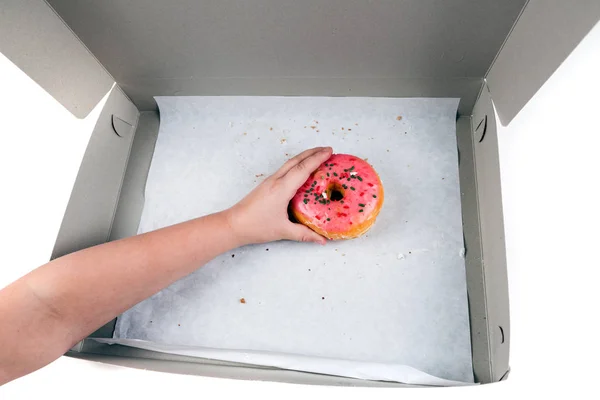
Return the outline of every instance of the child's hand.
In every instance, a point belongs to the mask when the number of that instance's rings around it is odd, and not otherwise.
[[[292,223],[288,217],[288,204],[297,191],[317,168],[331,156],[333,150],[329,147],[320,147],[305,151],[286,162],[276,173],[268,178],[242,200],[226,212],[230,224],[241,244],[262,243],[284,239],[325,244],[327,240],[304,225]]]

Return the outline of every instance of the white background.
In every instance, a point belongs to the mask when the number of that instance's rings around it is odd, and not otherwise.
[[[599,328],[600,284],[600,133],[599,115],[600,26],[596,27],[508,127],[499,128],[499,139],[511,304],[511,374],[507,382],[477,387],[433,389],[377,389],[324,387],[227,380],[166,374],[104,365],[64,357],[43,369],[0,388],[0,398],[12,399],[49,397],[62,399],[199,397],[210,395],[245,398],[255,395],[271,398],[291,398],[344,396],[349,399],[378,396],[392,398],[409,394],[411,398],[505,398],[516,395],[570,394],[576,398],[578,393],[597,398],[600,391],[596,385],[600,362]],[[75,119],[7,60],[0,55],[0,288],[48,260],[72,186],[98,111],[82,121]]]

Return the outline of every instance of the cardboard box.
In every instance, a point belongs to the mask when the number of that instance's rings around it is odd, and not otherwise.
[[[110,91],[87,148],[54,249],[53,258],[97,244],[135,234],[144,204],[144,187],[158,131],[159,117],[153,95],[280,95],[422,97],[460,97],[457,127],[473,363],[476,382],[485,383],[506,379],[509,369],[510,322],[495,113],[507,125],[600,18],[600,2],[593,0],[452,0],[408,0],[392,2],[263,0],[212,2],[181,0],[162,2],[103,0],[3,0],[0,10],[0,50],[77,117],[84,117]],[[69,356],[146,369],[221,377],[306,383],[375,386],[400,384],[365,381],[171,355],[120,346],[109,346],[85,339],[70,351]],[[114,320],[90,336],[111,338]]]

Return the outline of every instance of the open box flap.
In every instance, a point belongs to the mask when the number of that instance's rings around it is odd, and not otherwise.
[[[454,0],[450,2],[435,0],[410,0],[369,3],[359,0],[309,0],[301,2],[290,0],[249,0],[244,2],[183,0],[150,3],[145,0],[116,1],[68,0],[46,0],[98,58],[141,111],[156,110],[153,96],[217,95],[399,97],[460,97],[459,115],[470,115],[484,76],[527,0]]]
[[[111,90],[114,80],[61,19],[45,2],[38,0],[2,0],[0,11],[0,51],[74,115],[79,118],[87,116],[103,97]]]
[[[502,125],[507,125],[533,96],[600,19],[600,1],[594,0],[567,1],[563,0],[530,0],[522,12],[489,71],[486,78],[498,114]]]
[[[463,98],[459,112],[463,115],[470,115],[483,74],[462,74],[452,69],[467,62],[473,49],[467,52],[455,43],[442,52],[442,59],[427,65],[436,65],[429,77],[438,77],[430,82],[418,74],[413,76],[409,65],[393,71],[402,72],[402,79],[389,76],[367,76],[348,69],[346,76],[341,70],[335,75],[338,80],[322,79],[311,87],[311,80],[306,77],[292,79],[289,74],[277,81],[265,77],[264,63],[260,69],[262,76],[238,75],[233,78],[219,77],[217,73],[206,77],[201,73],[187,74],[187,85],[182,85],[180,74],[173,80],[164,78],[174,71],[166,70],[154,79],[154,74],[119,73],[127,66],[121,57],[113,57],[116,46],[108,46],[104,36],[116,30],[103,28],[100,33],[95,30],[97,23],[117,23],[119,18],[103,18],[96,21],[80,17],[90,14],[97,16],[94,11],[68,1],[49,0],[60,13],[61,17],[43,0],[5,0],[0,15],[0,51],[31,77],[77,117],[85,117],[111,87],[115,81],[88,49],[87,44],[114,74],[122,76],[119,82],[141,110],[154,109],[153,95],[186,94],[190,90],[206,89],[212,94],[235,94],[239,91],[264,95],[271,91],[285,91],[279,94],[297,94],[308,87],[308,93],[325,95],[388,96],[399,92],[403,96],[450,97],[459,95]],[[600,3],[596,0],[581,0],[574,2],[559,0],[529,0],[488,72],[486,77],[501,123],[507,125],[597,22],[600,17]],[[464,17],[489,27],[485,37],[501,35],[502,24],[490,26],[484,15],[475,11]],[[406,59],[415,44],[409,40],[398,43],[395,53]],[[464,53],[464,59],[460,58],[444,67],[450,54]],[[499,15],[491,9],[487,11],[494,14],[493,20],[515,18],[509,13]],[[478,68],[485,65],[487,60],[479,58],[471,62]],[[520,9],[519,1],[513,1],[510,12]],[[476,48],[493,45],[479,40]],[[71,28],[86,41],[85,46]],[[269,62],[268,57],[254,63]],[[119,39],[116,45],[123,46],[123,41]],[[142,36],[153,44],[151,37]],[[242,89],[233,91],[232,85]],[[203,57],[211,61],[215,57]],[[70,25],[63,23],[64,17]]]

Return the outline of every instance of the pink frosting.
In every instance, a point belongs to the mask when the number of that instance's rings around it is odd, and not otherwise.
[[[382,193],[381,183],[378,176],[372,167],[365,161],[355,156],[343,154],[334,154],[313,173],[292,199],[292,207],[309,219],[311,223],[324,231],[331,233],[344,233],[372,218],[376,209]],[[344,197],[340,200],[335,200],[335,191],[339,191]]]

